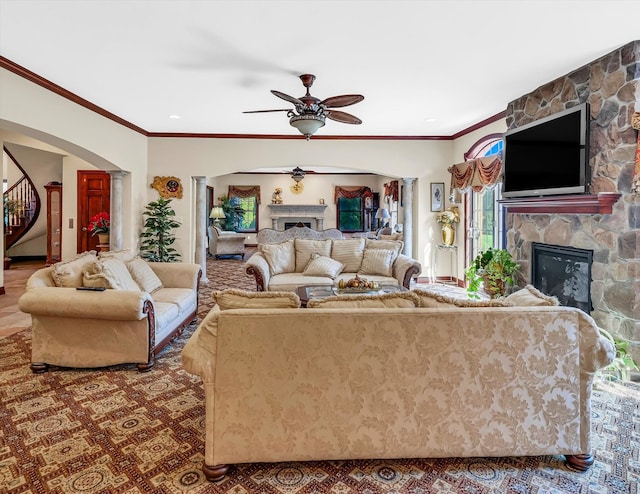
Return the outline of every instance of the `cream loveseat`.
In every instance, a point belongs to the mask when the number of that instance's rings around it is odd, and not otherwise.
[[[244,267],[246,273],[254,277],[256,281],[257,291],[294,291],[301,285],[337,285],[341,279],[349,280],[357,274],[371,281],[386,285],[410,287],[411,279],[422,271],[419,262],[401,253],[403,245],[402,241],[380,240],[361,238],[301,238],[285,229],[280,238],[276,236],[274,240],[290,237],[278,243],[259,243],[257,252],[248,259]],[[300,228],[302,234],[314,230]]]
[[[208,249],[211,256],[218,258],[221,256],[238,255],[244,259],[245,251],[244,253],[246,235],[240,233],[227,231],[223,231],[217,227],[211,226],[208,228],[209,238],[209,245]]]
[[[45,372],[49,365],[82,368],[93,368],[134,362],[141,372],[150,370],[154,364],[155,355],[190,323],[195,320],[198,303],[198,286],[201,275],[200,265],[185,263],[148,263],[124,251],[116,253],[102,252],[98,256],[92,251],[35,272],[28,280],[25,293],[19,300],[19,309],[32,316],[32,371]],[[76,289],[84,285],[110,287],[102,291],[85,291]]]
[[[434,300],[413,290],[374,297],[358,296],[347,302],[337,296],[318,302],[316,308],[300,309],[296,294],[289,292],[236,293],[231,291],[213,293],[218,305],[206,316],[181,352],[184,369],[202,378],[205,392],[206,435],[203,471],[209,480],[223,479],[232,463],[401,458],[564,455],[571,467],[585,471],[592,463],[591,446],[590,399],[595,371],[613,360],[614,347],[601,336],[592,318],[576,308],[550,306],[490,306],[499,303],[491,301],[464,307],[444,303],[441,308],[422,308]]]

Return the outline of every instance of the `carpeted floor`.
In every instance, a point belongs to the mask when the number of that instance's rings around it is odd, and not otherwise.
[[[183,371],[180,364],[180,351],[194,329],[193,324],[183,335],[161,353],[153,370],[146,374],[138,373],[133,365],[89,370],[59,369],[40,375],[31,374],[29,366],[31,332],[27,330],[0,340],[0,493],[205,493],[254,494],[441,493],[451,494],[552,493],[637,493],[640,473],[640,386],[632,383],[608,385],[596,390],[592,401],[595,463],[588,473],[574,473],[565,467],[561,456],[499,458],[378,460],[236,465],[224,481],[214,484],[206,482],[201,472],[204,447],[204,396],[199,379]],[[250,279],[241,272],[242,260],[209,260],[209,284],[202,289],[203,313],[211,290],[229,286],[255,289]]]

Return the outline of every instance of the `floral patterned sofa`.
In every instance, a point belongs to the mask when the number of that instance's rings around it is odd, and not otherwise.
[[[267,229],[260,231],[257,236],[259,250],[249,258],[244,267],[245,273],[255,278],[258,291],[294,291],[301,285],[337,285],[339,281],[352,279],[357,274],[371,281],[384,285],[409,287],[413,276],[419,275],[422,268],[418,261],[402,254],[403,242],[398,240],[382,240],[362,238],[345,239],[338,229],[330,229],[319,232],[306,227],[294,227],[283,231]]]
[[[292,292],[247,292],[228,290],[212,294],[217,304],[204,319],[181,352],[184,369],[202,378],[205,392],[206,434],[203,471],[209,480],[221,480],[233,463],[361,459],[565,455],[569,466],[584,471],[592,464],[590,399],[595,371],[613,361],[614,346],[600,334],[593,319],[578,309],[546,305],[514,305],[514,301],[466,301],[459,305],[452,299],[415,290],[375,296],[344,296],[321,300],[312,308],[300,309],[300,299]]]
[[[196,318],[201,271],[200,264],[147,262],[125,250],[113,252],[87,252],[37,271],[27,280],[26,291],[19,300],[19,309],[32,317],[32,360],[31,369],[35,372],[45,372],[50,365],[65,367],[92,368],[128,363],[137,364],[139,372],[150,371],[154,363],[156,354]],[[84,290],[77,287],[105,288],[103,292]]]

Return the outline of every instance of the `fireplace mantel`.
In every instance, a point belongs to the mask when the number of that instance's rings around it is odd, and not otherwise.
[[[503,199],[499,203],[504,206],[507,213],[541,214],[554,213],[579,214],[611,214],[613,210],[613,206],[622,195],[618,193],[601,193],[597,194],[584,194],[526,198]]]
[[[323,229],[324,214],[327,204],[310,204],[306,205],[284,204],[268,204],[271,212],[272,228],[278,230],[283,230],[285,221],[291,222],[296,221],[303,221],[307,220],[312,222],[312,228],[319,230]]]

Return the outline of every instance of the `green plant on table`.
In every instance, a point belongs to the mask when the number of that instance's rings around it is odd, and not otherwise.
[[[140,236],[141,241],[140,250],[140,254],[143,259],[154,262],[171,262],[178,261],[181,256],[172,246],[176,239],[173,230],[182,224],[175,219],[175,211],[170,207],[171,199],[160,198],[156,201],[152,201],[146,206],[146,210],[143,214],[146,218],[144,224],[144,229]]]
[[[493,298],[505,295],[507,287],[513,285],[515,281],[515,276],[520,266],[513,259],[510,253],[504,249],[496,249],[491,248],[480,252],[465,271],[465,274],[469,283],[467,290],[469,294],[472,298],[479,298],[478,293],[482,284],[484,284],[484,289]]]

